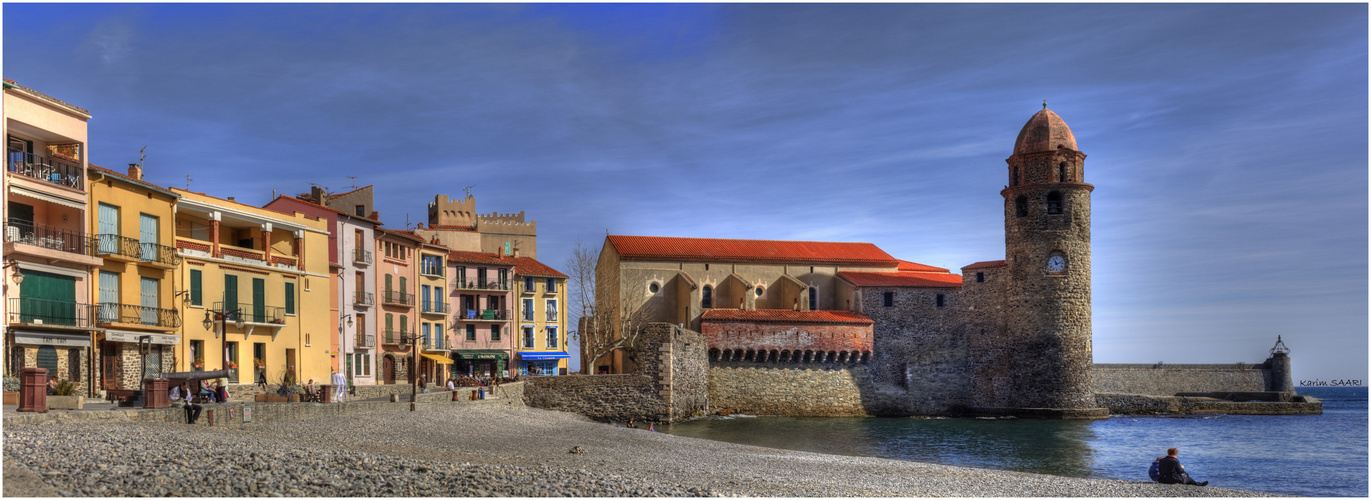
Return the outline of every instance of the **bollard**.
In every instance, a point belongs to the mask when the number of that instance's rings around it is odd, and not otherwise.
[[[144,408],[151,409],[160,409],[169,407],[168,392],[168,386],[169,380],[164,378],[143,378],[144,398]]]
[[[391,394],[389,400],[390,398],[390,402],[394,403],[399,401],[399,395],[397,394]]]
[[[215,424],[215,409],[208,409],[207,412],[208,426],[213,427]]]
[[[25,412],[37,412],[44,413],[48,411],[46,400],[47,385],[46,380],[48,371],[43,368],[23,368],[21,372],[21,385],[20,404],[16,411]]]
[[[459,401],[459,396],[460,392],[458,391],[452,391],[451,396],[451,400],[454,401]]]

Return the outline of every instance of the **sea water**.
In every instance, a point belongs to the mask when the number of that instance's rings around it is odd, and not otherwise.
[[[1193,477],[1216,486],[1270,493],[1304,496],[1366,497],[1368,493],[1368,404],[1366,388],[1319,388],[1297,388],[1298,393],[1316,397],[1325,403],[1323,415],[1255,416],[1224,415],[1182,416],[1115,416],[1102,420],[969,419],[955,418],[812,418],[735,416],[703,418],[662,428],[671,434],[768,447],[842,455],[864,456],[1075,477],[1150,481],[1146,473],[1152,461],[1171,447],[1178,447],[1180,460]]]

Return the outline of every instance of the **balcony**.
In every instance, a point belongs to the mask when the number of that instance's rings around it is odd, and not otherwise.
[[[422,339],[422,344],[420,347],[421,350],[429,351],[436,350],[447,350],[449,347],[442,337],[436,337],[438,338],[428,339],[429,338]]]
[[[382,332],[383,344],[394,344],[405,345],[410,343],[411,339],[409,332],[396,330],[386,330]]]
[[[355,339],[355,346],[358,348],[375,348],[375,335],[356,334]]]
[[[99,303],[94,306],[96,322],[101,325],[118,323],[161,328],[177,328],[181,326],[181,319],[177,310],[116,303]]]
[[[372,264],[372,252],[368,250],[362,249],[354,249],[354,262],[360,264]]]
[[[469,309],[459,310],[456,315],[456,319],[464,321],[506,321],[510,319],[510,315],[508,310],[497,310],[487,309],[483,310]]]
[[[267,266],[267,261],[265,255],[262,251],[220,244],[220,256],[225,260],[247,264],[261,266]]]
[[[10,297],[9,302],[7,321],[11,324],[22,324],[38,326],[53,326],[79,328],[90,328],[90,305],[73,302],[21,297]]]
[[[81,231],[63,229],[14,218],[6,219],[4,231],[4,242],[18,244],[29,245],[45,249],[86,256],[95,256],[95,239]]]
[[[94,238],[97,255],[104,257],[112,257],[117,259],[159,264],[172,267],[180,264],[180,258],[175,248],[153,243],[140,242],[136,239],[114,234],[97,234]]]
[[[374,305],[374,294],[371,292],[365,292],[359,291],[354,293],[354,305],[359,306],[370,306]]]
[[[388,291],[383,292],[382,300],[384,305],[408,306],[412,307],[415,303],[414,295],[405,293],[386,290]]]
[[[424,301],[421,308],[421,312],[427,314],[447,315],[451,310],[450,305],[443,301]]]
[[[284,325],[284,307],[277,306],[255,305],[243,302],[231,303],[215,302],[213,306],[216,312],[227,312],[227,321],[231,323],[241,320],[247,323],[279,325]],[[224,309],[227,304],[228,308]]]
[[[512,289],[512,283],[507,280],[502,282],[497,280],[466,279],[468,280],[458,280],[454,282],[452,288],[455,290],[483,290],[508,291]]]
[[[84,171],[81,162],[47,157],[11,148],[8,152],[8,170],[20,175],[78,190],[84,190]]]

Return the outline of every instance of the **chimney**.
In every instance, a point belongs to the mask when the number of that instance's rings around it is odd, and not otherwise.
[[[226,198],[228,199],[226,200],[231,201],[236,201],[235,198],[236,197],[231,196]]]
[[[517,258],[518,256],[519,258],[519,249],[518,247],[514,247],[512,251],[513,257]]]
[[[129,163],[128,176],[136,180],[142,180],[142,169],[140,164],[136,163]]]
[[[323,188],[319,186],[312,186],[311,189],[310,197],[314,203],[321,205],[327,206],[325,198],[325,192]]]

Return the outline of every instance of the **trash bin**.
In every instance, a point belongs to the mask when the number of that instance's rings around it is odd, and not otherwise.
[[[44,368],[23,368],[21,372],[21,385],[20,404],[16,411],[25,412],[37,412],[44,413],[48,411],[46,400],[47,385],[46,381],[48,370]]]
[[[334,396],[334,390],[332,385],[320,385],[321,391],[320,403],[332,403]]]
[[[143,378],[144,398],[144,408],[151,409],[169,408],[168,391],[169,380],[164,378]]]

